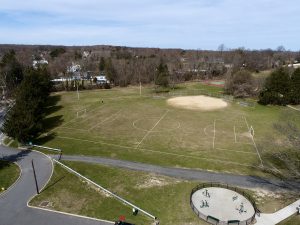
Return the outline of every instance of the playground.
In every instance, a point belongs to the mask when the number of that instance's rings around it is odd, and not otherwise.
[[[251,224],[254,217],[255,211],[253,206],[249,200],[244,196],[234,191],[225,188],[217,187],[206,187],[198,190],[192,194],[191,199],[191,204],[195,212],[197,212],[198,216],[203,219],[213,224]]]

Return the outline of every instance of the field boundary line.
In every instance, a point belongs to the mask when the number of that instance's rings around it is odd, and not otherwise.
[[[213,137],[213,141],[212,146],[213,144],[213,150],[215,147],[215,143],[216,129],[216,120],[214,120],[214,128],[213,135],[214,133]]]
[[[113,117],[119,114],[122,110],[119,110],[119,111],[113,114],[100,122],[88,129],[88,131],[90,131],[100,125],[104,123]]]
[[[62,126],[61,126],[57,129],[65,129],[74,130],[86,132],[89,131],[85,129],[73,128]]]
[[[287,107],[297,111],[300,111],[300,109],[298,109],[290,105],[287,105]]]
[[[236,150],[232,150],[221,148],[216,148],[216,150],[224,151],[228,151],[240,153],[247,154],[251,154],[256,155],[257,153],[252,152],[240,151]]]
[[[231,164],[243,166],[248,167],[255,168],[255,166],[249,164],[237,163],[239,162],[226,161],[219,159],[208,158],[202,157],[198,157],[173,153],[160,151],[141,148],[139,150],[151,152],[168,155],[171,155],[184,158],[188,158],[197,159],[215,162],[218,162],[226,164]],[[118,147],[128,149],[135,149],[134,147],[117,145],[98,141],[94,141],[85,139],[81,139],[63,136],[56,136],[57,138],[74,140],[87,142],[95,144],[101,144],[105,145]]]
[[[160,118],[154,125],[144,136],[141,140],[136,146],[135,148],[137,149],[147,136],[151,133],[154,128],[155,130],[155,128],[166,115],[168,114],[169,110],[167,110]]]
[[[235,124],[233,128],[234,129],[234,133],[235,143],[237,143],[237,138]]]
[[[263,166],[263,161],[260,154],[256,144],[253,136],[250,131],[250,129],[246,118],[244,115],[244,118],[248,128],[249,128],[248,132],[250,133],[253,144],[254,147],[256,151],[260,161],[260,166],[264,167]]]
[[[96,113],[89,116],[87,116],[83,119],[79,122],[85,122],[85,121],[94,117],[99,113],[99,111],[97,112]],[[105,105],[101,105],[97,107],[96,108],[89,111],[88,110],[86,114],[88,114],[95,111],[103,108],[104,106]]]

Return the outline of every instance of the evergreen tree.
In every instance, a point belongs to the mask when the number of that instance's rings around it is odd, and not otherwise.
[[[5,86],[9,93],[13,92],[18,85],[20,84],[23,79],[23,68],[21,64],[18,61],[15,56],[15,52],[12,50],[10,51],[4,55],[0,63],[1,73],[1,79],[3,84],[0,84]]]
[[[290,95],[291,100],[291,104],[300,104],[300,68],[297,68],[292,75],[291,80],[291,97]]]
[[[50,75],[45,68],[40,68],[36,70],[30,67],[25,73],[24,79],[18,88],[16,96],[16,101],[13,107],[6,116],[2,131],[10,137],[17,139],[19,142],[24,143],[28,141],[37,136],[42,129],[42,120],[44,116],[44,107],[47,99],[50,93],[51,87]]]
[[[269,104],[278,105],[285,105],[289,103],[290,102],[291,80],[291,79],[287,70],[281,68],[271,73],[271,74],[266,80],[264,88],[261,92],[259,96],[259,103],[265,105]]]
[[[170,78],[169,71],[167,65],[162,62],[161,62],[157,68],[155,79],[155,84],[163,87],[168,87],[169,85],[169,76]]]
[[[103,72],[105,69],[105,61],[104,57],[101,57],[100,59],[99,68],[100,72]]]

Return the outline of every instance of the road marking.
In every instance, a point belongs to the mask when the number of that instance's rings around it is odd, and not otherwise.
[[[154,125],[145,135],[137,145],[135,148],[137,149],[147,136],[151,133],[154,128],[155,130],[155,128],[166,115],[168,114],[169,110],[167,110],[161,117]]]

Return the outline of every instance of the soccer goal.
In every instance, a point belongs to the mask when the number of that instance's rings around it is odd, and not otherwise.
[[[82,109],[84,110],[77,111],[77,118],[85,116],[87,111],[86,109]]]

